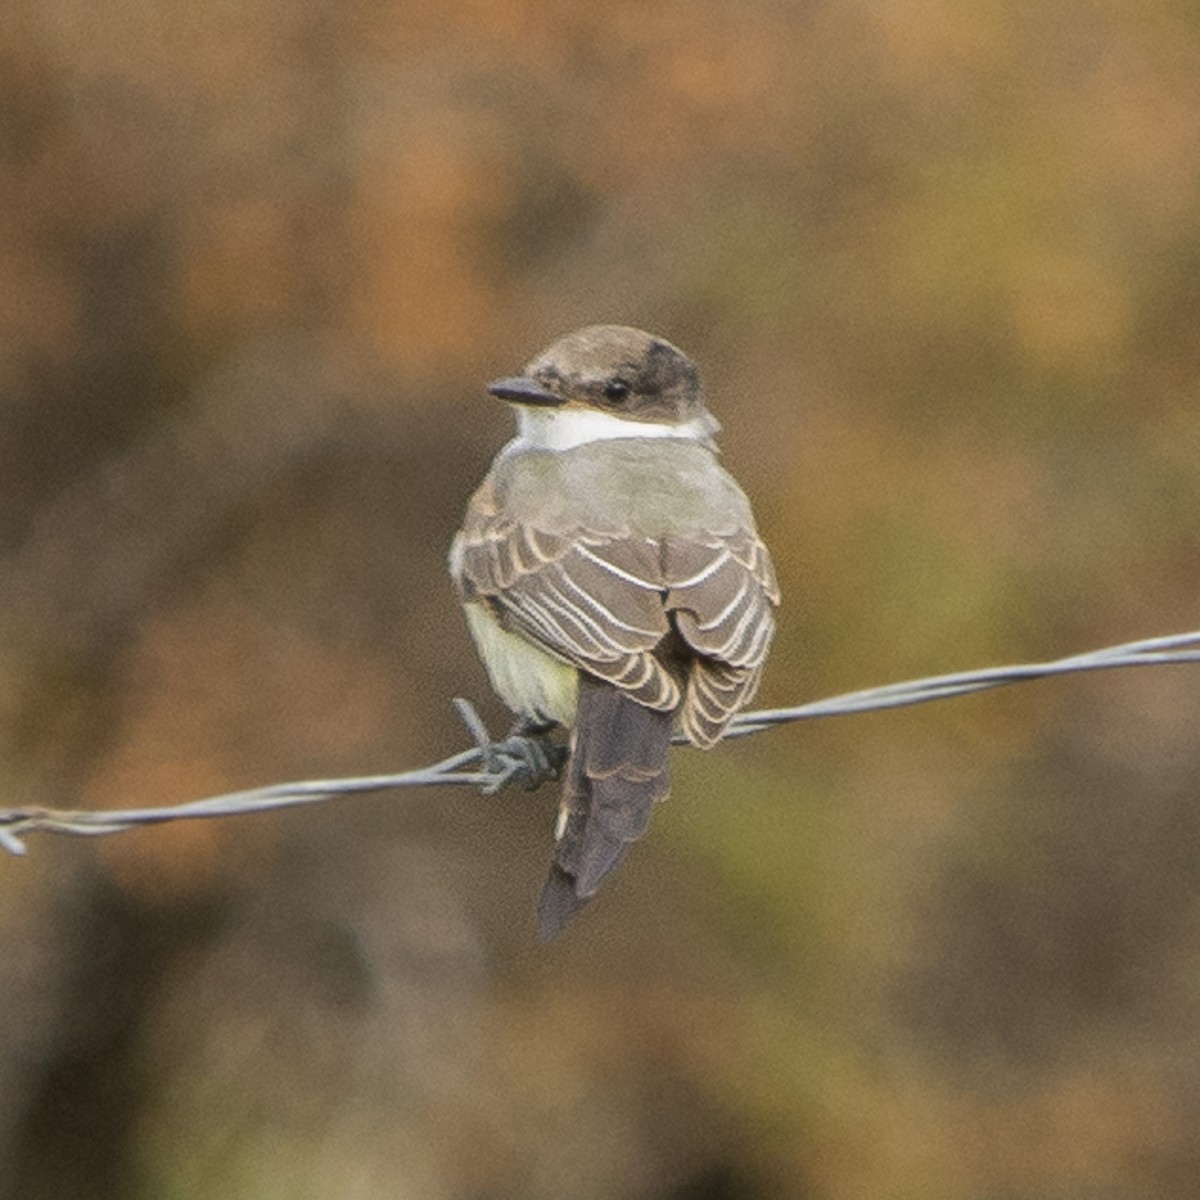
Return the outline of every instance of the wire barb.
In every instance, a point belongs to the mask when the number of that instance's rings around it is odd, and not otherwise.
[[[424,769],[394,774],[286,783],[222,795],[173,806],[109,810],[62,810],[36,807],[0,808],[0,848],[17,857],[26,853],[23,837],[38,831],[85,836],[111,835],[141,826],[186,819],[212,819],[322,803],[349,796],[408,787],[469,785],[491,795],[519,781],[530,791],[562,774],[568,748],[548,737],[546,731],[520,726],[505,741],[494,742],[474,707],[467,700],[455,699],[453,703],[476,745]],[[1053,676],[1094,670],[1200,662],[1200,631],[1133,641],[1052,661],[952,673],[861,690],[794,707],[743,713],[735,717],[725,734],[728,739],[749,736],[795,721],[892,709]]]
[[[24,856],[27,852],[27,847],[18,837],[4,826],[0,824],[0,847],[15,856]]]
[[[475,740],[486,770],[494,778],[481,787],[485,795],[493,795],[516,781],[523,782],[527,791],[535,791],[542,783],[558,779],[566,758],[566,747],[550,741],[547,729],[536,732],[522,724],[502,742],[494,741],[474,706],[465,698],[454,698],[453,706]]]

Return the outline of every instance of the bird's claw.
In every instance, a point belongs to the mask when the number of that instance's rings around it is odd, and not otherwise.
[[[518,779],[523,780],[526,790],[534,791],[544,783],[558,779],[566,756],[566,748],[549,741],[544,733],[515,733],[504,740],[495,748],[504,762],[502,779],[497,785],[494,791]]]
[[[551,726],[538,725],[524,721],[519,722],[513,733],[499,743],[492,739],[474,706],[464,699],[458,698],[454,702],[457,711],[478,745],[485,774],[490,777],[483,785],[484,794],[493,795],[515,782],[522,781],[527,791],[536,790],[542,783],[559,779],[567,754],[566,747],[551,742],[547,736]]]

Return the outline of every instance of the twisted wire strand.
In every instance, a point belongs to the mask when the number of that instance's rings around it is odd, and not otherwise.
[[[115,834],[143,826],[181,820],[222,818],[323,803],[341,798],[401,788],[437,786],[476,787],[490,795],[516,782],[532,788],[557,775],[566,752],[537,735],[516,736],[494,743],[470,703],[454,701],[477,745],[424,768],[398,773],[292,782],[234,792],[176,805],[108,810],[74,810],[39,807],[0,808],[0,847],[16,856],[27,852],[23,838],[34,831],[89,836]],[[796,721],[887,710],[1044,678],[1089,671],[1200,662],[1200,631],[1136,640],[1051,661],[956,672],[854,691],[788,708],[758,710],[737,715],[726,732],[726,738],[747,737]]]

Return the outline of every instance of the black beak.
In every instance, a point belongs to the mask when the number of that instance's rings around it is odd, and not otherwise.
[[[488,385],[487,391],[494,396],[514,403],[548,407],[561,405],[564,401],[560,397],[545,389],[533,379],[526,377],[513,377],[495,381]]]

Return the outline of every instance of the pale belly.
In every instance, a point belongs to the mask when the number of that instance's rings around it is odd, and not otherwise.
[[[540,721],[553,721],[568,726],[572,724],[576,709],[579,676],[575,668],[555,658],[518,636],[503,630],[485,605],[472,603],[464,607],[471,633],[494,689],[507,706],[517,715]]]

